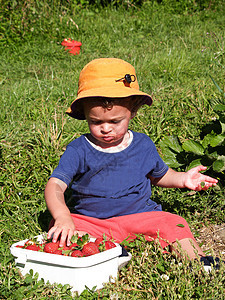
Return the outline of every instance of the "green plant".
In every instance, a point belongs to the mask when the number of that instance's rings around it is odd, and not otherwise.
[[[222,90],[215,81],[211,76],[211,78],[223,97],[215,98],[210,103],[214,112],[218,115],[218,119],[211,122],[204,126],[200,135],[200,140],[191,140],[189,139],[183,142],[176,136],[168,136],[163,139],[159,144],[161,149],[163,153],[163,157],[166,163],[172,168],[184,169],[187,170],[198,165],[202,164],[208,167],[208,173],[215,175],[219,178],[224,179],[225,163],[224,146],[225,148],[225,95]]]
[[[118,57],[130,62],[135,66],[141,89],[152,95],[154,101],[151,108],[144,106],[132,121],[131,129],[148,134],[157,144],[160,139],[169,134],[180,136],[184,139],[194,139],[216,114],[208,107],[208,100],[214,92],[214,85],[206,82],[205,74],[209,72],[220,83],[223,79],[223,62],[224,6],[213,9],[209,8],[195,13],[191,10],[184,14],[171,14],[165,5],[144,1],[142,7],[136,8],[136,1],[126,1],[128,9],[107,7],[103,9],[91,8],[80,9],[81,5],[73,0],[55,1],[39,0],[14,1],[14,8],[9,9],[8,14],[0,16],[0,49],[1,55],[0,74],[1,102],[0,119],[0,259],[0,298],[9,300],[22,299],[184,299],[224,299],[224,269],[209,275],[201,273],[200,267],[197,272],[189,272],[187,266],[175,263],[170,255],[162,256],[158,245],[139,240],[127,249],[133,256],[132,261],[119,272],[118,281],[114,284],[108,284],[100,291],[86,289],[80,296],[74,297],[68,286],[52,285],[36,280],[35,275],[25,278],[20,275],[9,249],[14,242],[37,235],[47,230],[51,217],[47,210],[44,199],[44,188],[49,177],[68,143],[89,130],[86,123],[66,116],[65,111],[76,96],[78,79],[81,68],[94,58],[103,57]],[[164,210],[179,214],[188,219],[190,226],[199,228],[203,224],[224,223],[224,188],[189,195],[186,191],[154,187],[152,198],[162,204]],[[81,41],[82,47],[80,55],[70,56],[60,44],[63,39],[69,37]],[[223,258],[224,245],[220,244],[220,252]],[[1,8],[6,4],[13,1],[1,1]],[[216,128],[215,123],[220,129],[218,120],[211,124]],[[203,240],[207,250],[209,245]]]
[[[215,7],[213,6],[217,3],[215,1],[201,0],[161,0],[160,2],[172,13],[188,13],[202,10],[207,9],[210,7]]]

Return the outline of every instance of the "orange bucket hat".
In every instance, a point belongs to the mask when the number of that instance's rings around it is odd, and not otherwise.
[[[147,94],[139,90],[139,87],[137,79],[135,70],[133,66],[127,62],[123,60],[115,58],[102,58],[93,60],[86,65],[82,70],[79,77],[78,89],[77,98],[72,102],[71,106],[67,109],[66,113],[72,117],[81,120],[85,119],[84,113],[81,107],[80,102],[88,98],[122,98],[132,96],[141,96],[145,98],[145,104],[150,106],[152,103],[152,98]]]

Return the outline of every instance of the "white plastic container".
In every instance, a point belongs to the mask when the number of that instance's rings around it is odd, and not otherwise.
[[[39,279],[43,278],[45,282],[49,281],[51,284],[55,283],[68,284],[72,286],[72,291],[76,291],[80,293],[87,287],[91,289],[95,286],[98,289],[103,287],[104,283],[111,281],[117,277],[118,269],[118,259],[122,252],[122,247],[118,244],[113,248],[97,254],[87,257],[70,257],[34,251],[16,247],[18,245],[24,245],[27,240],[23,240],[12,245],[10,250],[15,259],[16,266],[21,270],[22,275],[29,273],[29,270],[33,269],[34,273],[39,273]],[[38,236],[38,240],[42,241],[42,235]]]

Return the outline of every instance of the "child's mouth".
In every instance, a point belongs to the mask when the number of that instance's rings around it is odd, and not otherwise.
[[[103,139],[104,141],[109,142],[113,140],[113,137],[111,136],[104,136]]]

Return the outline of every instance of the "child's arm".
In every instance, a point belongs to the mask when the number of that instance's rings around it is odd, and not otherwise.
[[[177,172],[169,168],[168,172],[163,176],[159,178],[155,178],[151,176],[149,176],[150,179],[152,184],[155,185],[162,187],[171,188],[188,188],[195,191],[206,190],[210,187],[215,186],[217,183],[219,181],[209,176],[205,175],[199,172],[206,170],[208,168],[203,166],[198,166],[194,168],[193,168],[186,172]]]
[[[63,245],[67,239],[67,244],[69,244],[71,238],[76,232],[74,223],[71,217],[70,211],[66,205],[64,197],[64,193],[67,187],[67,185],[62,181],[56,178],[50,178],[46,186],[45,191],[45,198],[48,209],[52,216],[55,221],[54,226],[49,230],[48,234],[48,238],[52,238],[51,237],[53,233],[53,242],[56,242],[60,234],[61,234],[60,242],[60,246],[64,246]]]

